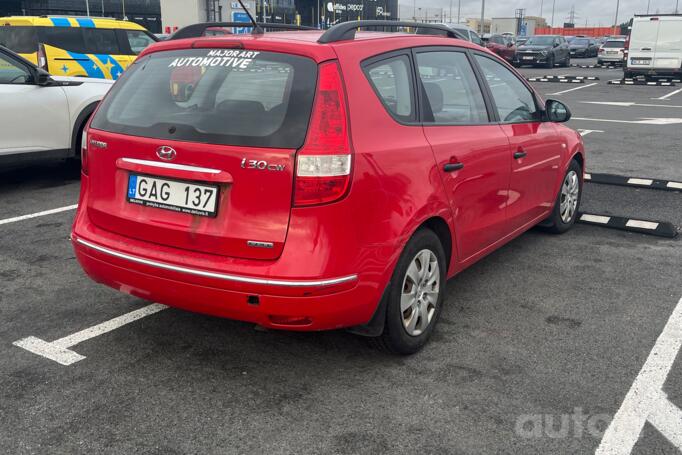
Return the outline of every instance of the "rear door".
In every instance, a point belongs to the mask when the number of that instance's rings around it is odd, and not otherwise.
[[[486,79],[501,127],[509,139],[510,145],[511,175],[509,189],[509,205],[507,211],[511,230],[515,230],[535,221],[552,207],[556,196],[555,189],[560,167],[564,145],[553,124],[542,121],[542,112],[538,109],[535,95],[520,78],[504,64],[488,56],[476,54],[476,59]]]
[[[304,144],[316,85],[317,65],[313,60],[293,55],[230,48],[224,49],[192,49],[153,53],[136,62],[113,88],[93,120],[89,136],[89,180],[98,183],[89,189],[88,213],[93,223],[129,237],[188,250],[242,258],[271,259],[279,257],[286,239],[292,201],[295,152]]]
[[[680,70],[682,66],[682,17],[668,17],[664,16],[659,18],[659,29],[654,52],[654,68],[668,70]]]
[[[510,166],[509,141],[499,125],[490,122],[483,94],[466,51],[449,48],[426,48],[414,52],[421,94],[422,118],[426,137],[432,147],[454,215],[457,244],[461,262],[465,261],[508,234],[506,219]]]
[[[660,21],[654,19],[658,18],[635,18],[633,23],[630,41],[628,59],[628,67],[635,69],[649,69],[653,68],[653,58],[655,53],[659,30],[659,25]]]

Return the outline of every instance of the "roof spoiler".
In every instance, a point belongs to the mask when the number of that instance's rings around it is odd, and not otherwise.
[[[173,40],[189,38],[195,38],[204,36],[206,31],[211,28],[254,28],[253,24],[249,22],[210,22],[206,23],[198,23],[184,27],[176,31],[168,40]],[[300,26],[290,24],[268,23],[256,23],[261,30],[280,31],[295,31],[316,30],[314,27]]]
[[[385,29],[406,28],[411,28],[415,29],[417,34],[432,35],[441,35],[458,39],[468,40],[462,33],[443,24],[436,24],[412,22],[381,20],[361,20],[341,23],[332,27],[325,32],[317,42],[324,44],[354,39],[357,31],[361,28],[381,28]]]

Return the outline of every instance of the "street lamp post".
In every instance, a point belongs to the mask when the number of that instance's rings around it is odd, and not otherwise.
[[[541,0],[540,11],[539,17],[542,17],[543,13],[543,6],[544,0]]]
[[[86,15],[89,16],[90,16],[89,1],[90,0],[86,0]]]
[[[484,22],[485,4],[485,0],[482,0],[481,15],[480,25],[480,29],[481,37],[484,33]]]
[[[617,0],[616,11],[615,16],[614,25],[618,25],[618,20],[619,8],[619,4],[620,0]]]
[[[555,7],[556,0],[553,0],[552,7],[551,24],[552,29],[554,27],[554,23]]]

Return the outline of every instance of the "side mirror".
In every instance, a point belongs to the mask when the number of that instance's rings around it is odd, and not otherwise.
[[[36,85],[43,86],[49,86],[53,84],[53,82],[54,82],[49,73],[41,68],[38,68],[37,72],[36,73],[35,81]]]
[[[555,42],[554,44],[553,42],[553,47],[555,48],[559,46],[559,43]]]
[[[571,113],[568,107],[563,103],[557,100],[552,99],[548,99],[545,104],[545,110],[549,121],[559,123],[563,123],[569,121],[571,117]]]
[[[513,43],[512,42],[508,42],[507,45],[508,49],[509,48],[513,47]]]

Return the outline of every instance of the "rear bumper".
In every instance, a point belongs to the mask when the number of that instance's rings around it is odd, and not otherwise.
[[[305,331],[337,329],[365,324],[372,316],[380,297],[377,286],[361,282],[358,276],[354,275],[316,280],[276,280],[264,277],[227,274],[166,263],[115,250],[72,234],[72,243],[78,260],[85,272],[95,281],[134,296],[185,310],[254,323],[270,328]]]
[[[545,56],[539,55],[526,55],[520,54],[522,55],[516,54],[513,59],[513,63],[521,65],[531,65],[543,63],[546,63],[549,55]],[[523,57],[531,57],[529,59]]]
[[[637,67],[632,67],[628,66],[625,70],[635,75],[639,75],[653,77],[661,77],[682,76],[682,69],[678,68],[668,69],[653,68]]]

